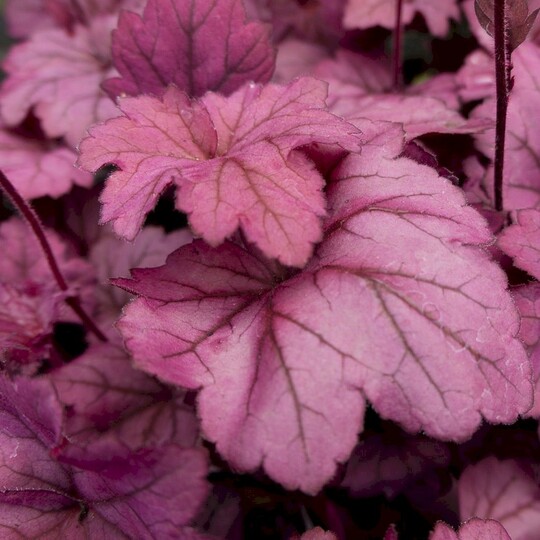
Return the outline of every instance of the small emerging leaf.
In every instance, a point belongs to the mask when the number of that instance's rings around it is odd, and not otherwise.
[[[506,8],[508,16],[509,29],[510,33],[510,49],[515,50],[520,44],[524,42],[534,23],[540,9],[536,9],[530,14],[527,0],[506,0]],[[490,36],[494,36],[494,8],[496,0],[475,0],[475,11],[481,25]]]

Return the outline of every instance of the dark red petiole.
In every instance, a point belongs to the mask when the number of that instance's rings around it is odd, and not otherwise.
[[[68,285],[59,267],[41,224],[37,215],[29,204],[18,192],[1,170],[0,173],[0,186],[7,196],[27,222],[34,233],[42,249],[55,280],[62,291],[66,292],[70,291]],[[76,296],[68,296],[65,301],[81,320],[85,327],[95,335],[101,342],[108,342],[107,338],[97,326],[81,305],[79,298]]]

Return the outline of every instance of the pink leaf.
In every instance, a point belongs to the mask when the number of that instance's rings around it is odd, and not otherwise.
[[[499,247],[513,259],[516,266],[526,271],[540,281],[540,210],[532,209],[516,211],[513,225],[504,229],[498,240]]]
[[[329,93],[332,100],[337,99],[355,98],[373,93],[382,94],[391,89],[392,79],[389,63],[381,59],[372,58],[366,55],[357,54],[344,50],[339,50],[334,58],[324,60],[315,68],[314,75],[330,83]]]
[[[462,525],[457,533],[452,530],[449,526],[441,522],[438,523],[428,539],[430,540],[518,540],[510,536],[499,522],[492,520],[486,520],[474,518]]]
[[[312,245],[321,238],[320,217],[324,214],[323,179],[306,157],[292,149],[315,142],[335,144],[347,149],[358,149],[359,142],[357,129],[324,110],[325,84],[308,78],[297,80],[286,87],[248,84],[230,97],[209,93],[199,102],[190,103],[185,95],[172,86],[161,100],[147,96],[122,100],[119,104],[126,115],[91,129],[90,136],[82,142],[80,164],[92,172],[107,163],[115,163],[120,169],[112,174],[102,195],[104,221],[113,221],[115,232],[132,240],[140,228],[146,213],[153,208],[159,195],[167,185],[173,182],[180,187],[177,203],[178,208],[188,213],[193,230],[212,245],[217,245],[240,227],[248,238],[267,254],[289,265],[303,266],[311,253]]]
[[[501,270],[475,245],[489,242],[491,237],[482,218],[467,206],[460,191],[431,170],[406,159],[390,159],[375,145],[365,145],[361,155],[352,155],[344,162],[329,193],[331,211],[324,240],[303,272],[291,276],[230,242],[214,250],[199,241],[174,252],[162,268],[134,270],[132,280],[116,280],[119,285],[142,297],[128,306],[119,327],[138,366],[164,380],[191,388],[202,387],[198,405],[204,432],[236,469],[252,470],[262,464],[268,474],[288,488],[314,493],[334,474],[335,462],[343,462],[351,452],[362,423],[365,395],[381,415],[401,423],[406,429],[445,439],[462,440],[470,436],[484,417],[493,422],[511,422],[530,406],[532,392],[528,359],[517,337],[519,322]]]
[[[517,463],[509,460],[503,461],[490,457],[473,466],[468,467],[459,479],[459,497],[460,515],[463,520],[475,516],[485,519],[489,518],[497,520],[504,526],[512,540],[533,540],[537,538],[540,527],[540,491],[533,477],[528,475]]]
[[[190,96],[199,96],[210,90],[226,94],[230,94],[247,82],[252,81],[265,83],[270,79],[274,66],[274,55],[269,39],[267,28],[259,23],[245,21],[245,12],[241,0],[149,0],[142,16],[128,12],[122,13],[113,40],[113,63],[123,77],[107,81],[104,86],[113,95],[127,94],[132,95],[151,93],[160,95],[171,82]]]
[[[12,48],[4,64],[8,76],[2,87],[0,109],[3,120],[10,126],[18,125],[33,107],[36,114],[41,121],[44,130],[49,137],[65,137],[68,143],[75,147],[91,124],[109,118],[117,113],[114,103],[99,89],[101,83],[110,73],[109,56],[110,31],[116,20],[113,15],[106,18],[93,19],[91,27],[76,26],[71,35],[59,29],[52,29],[34,34],[30,40]]]
[[[540,181],[540,171],[538,167],[538,161],[540,157],[540,136],[535,123],[535,115],[540,105],[540,93],[536,90],[530,90],[520,89],[517,84],[510,96],[508,110],[505,154],[504,203],[507,210],[533,207],[540,205],[540,193],[537,186]],[[487,156],[493,156],[494,146],[494,130],[490,129],[476,135],[476,139],[479,149]],[[490,98],[472,112],[472,118],[495,118],[495,98]],[[489,193],[491,189],[493,174],[491,166],[484,181]]]
[[[393,0],[349,0],[345,13],[344,24],[346,28],[367,28],[378,25],[393,30],[395,23],[397,2]],[[407,24],[411,22],[416,12],[420,12],[424,17],[430,31],[436,36],[444,37],[449,29],[449,19],[459,20],[460,14],[456,0],[440,0],[435,3],[431,0],[412,0],[403,3],[403,23]]]
[[[404,95],[388,93],[391,84],[391,75],[389,67],[380,61],[362,55],[341,51],[335,59],[322,61],[314,71],[314,75],[323,79],[329,83],[328,105],[331,112],[345,118],[355,125],[365,119],[377,121],[402,123],[408,140],[429,133],[475,133],[493,124],[483,119],[476,119],[472,121],[461,116],[457,111],[455,89],[452,81],[449,89],[449,78],[443,78],[424,85],[411,86]]]
[[[141,11],[146,0],[76,0],[76,3],[71,0],[5,0],[5,14],[10,34],[17,38],[26,38],[37,32],[57,27],[70,31],[76,23],[89,25],[93,18],[117,12],[121,9],[128,9],[134,11]]]
[[[36,198],[45,196],[58,197],[68,192],[74,184],[87,187],[91,186],[93,180],[91,175],[76,168],[75,163],[78,156],[70,149],[63,146],[51,147],[51,142],[26,139],[4,130],[0,130],[0,168],[7,176],[22,196],[28,199]]]
[[[540,284],[535,283],[519,287],[513,290],[514,298],[521,316],[520,337],[528,349],[533,370],[534,389],[535,397],[533,406],[527,413],[527,417],[540,418]]]

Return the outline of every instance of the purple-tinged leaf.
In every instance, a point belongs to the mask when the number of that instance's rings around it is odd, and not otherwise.
[[[164,264],[166,257],[176,249],[192,240],[192,236],[188,229],[185,229],[168,234],[158,227],[144,227],[133,243],[124,241],[111,234],[104,234],[92,247],[88,257],[95,267],[99,285],[96,290],[98,317],[101,321],[113,322],[119,317],[121,310],[131,297],[128,293],[111,285],[110,278],[128,277],[130,269],[140,267],[155,267]]]
[[[450,527],[444,523],[439,522],[430,536],[428,540],[518,540],[509,536],[502,524],[497,521],[489,519],[485,520],[483,519],[473,518],[462,525],[457,533]]]
[[[7,540],[18,538],[97,538],[153,540],[157,538],[190,538],[191,530],[184,527],[194,516],[205,497],[207,489],[205,477],[207,471],[205,454],[197,450],[187,450],[174,445],[167,445],[157,450],[144,450],[137,453],[112,453],[102,456],[99,471],[74,468],[56,461],[50,453],[60,442],[62,423],[62,408],[48,380],[19,379],[13,382],[0,378],[0,535]]]
[[[499,248],[512,258],[516,266],[526,271],[540,281],[540,210],[532,209],[518,210],[513,219],[514,223],[503,231],[499,237],[498,242]]]
[[[447,448],[444,444],[425,437],[411,436],[397,432],[379,436],[375,435],[359,443],[348,462],[344,478],[341,485],[349,489],[354,496],[367,497],[383,494],[388,498],[392,499],[423,475],[437,467],[444,467],[448,465],[450,455]]]
[[[111,95],[161,94],[172,83],[192,97],[200,96],[209,91],[231,94],[249,81],[265,83],[270,80],[274,67],[274,54],[269,39],[268,29],[260,23],[245,21],[245,12],[241,0],[149,0],[142,16],[127,11],[121,14],[113,39],[113,62],[122,77],[106,81],[105,87]]]
[[[93,180],[91,175],[76,168],[75,164],[77,157],[73,150],[63,146],[52,147],[50,142],[27,139],[11,133],[5,130],[0,130],[0,168],[6,175],[24,198],[31,199],[45,196],[58,197],[68,192],[74,184],[86,187],[90,186]]]
[[[27,293],[7,284],[0,283],[0,361],[5,369],[16,372],[24,365],[32,364],[49,356],[50,348],[50,338],[53,328],[53,322],[58,318],[58,301],[64,299],[47,294],[38,296]]]
[[[278,42],[288,37],[299,38],[320,44],[330,48],[337,45],[344,32],[342,24],[343,12],[347,0],[303,0],[292,2],[288,0],[244,0],[247,10],[251,17],[272,24],[274,41]]]
[[[538,14],[538,9],[530,13],[529,12],[528,0],[505,0],[508,17],[510,45],[511,50],[515,49],[524,42],[532,27]],[[474,5],[476,14],[481,25],[490,36],[494,36],[495,18],[494,6],[496,0],[476,0]]]
[[[53,278],[51,271],[35,237],[30,234],[27,223],[14,218],[0,224],[0,244],[4,250],[0,262],[0,356],[8,369],[16,372],[18,363],[22,365],[38,361],[48,357],[53,322],[78,320],[64,302],[66,294],[61,292]],[[60,263],[73,293],[79,294],[85,306],[91,309],[93,305],[94,287],[95,283],[93,269],[86,261],[70,254],[65,243],[53,232],[47,230],[47,237],[56,260]]]
[[[499,521],[505,528],[512,540],[533,540],[537,538],[540,527],[540,490],[533,477],[529,474],[515,462],[510,460],[500,461],[493,457],[489,457],[475,465],[468,467],[461,476],[458,485],[460,516],[463,520],[474,516],[486,519],[490,518]]]
[[[192,534],[185,526],[193,519],[207,495],[208,487],[206,480],[207,466],[205,454],[200,450],[184,449],[171,444],[154,451],[141,451],[130,456],[128,460],[111,460],[107,467],[98,471],[73,471],[74,484],[81,497],[88,501],[92,510],[100,519],[117,527],[129,538],[145,540],[164,539],[190,539]]]
[[[60,29],[54,29],[36,33],[29,41],[12,47],[3,66],[8,74],[1,91],[0,114],[7,125],[14,126],[22,122],[32,108],[41,121],[45,133],[50,137],[65,137],[69,145],[76,146],[85,133],[87,128],[95,122],[102,121],[117,114],[116,106],[100,89],[100,84],[110,73],[110,32],[116,21],[116,16],[94,19],[90,28],[76,25],[71,35]]]
[[[191,229],[212,245],[217,245],[240,228],[265,254],[291,266],[302,266],[311,254],[313,244],[321,238],[321,217],[324,213],[323,179],[308,159],[293,149],[315,142],[332,144],[348,150],[357,150],[360,144],[357,129],[325,110],[326,85],[322,82],[307,78],[298,80],[287,86],[248,84],[228,98],[208,92],[200,102],[190,103],[185,95],[172,86],[161,100],[148,96],[121,100],[120,105],[125,115],[90,129],[90,136],[81,143],[80,165],[92,172],[110,162],[120,167],[110,177],[102,196],[104,222],[112,221],[116,233],[133,240],[142,225],[145,214],[155,206],[157,198],[167,185],[173,183],[180,187],[176,207],[189,214]]]
[[[381,415],[401,423],[406,429],[445,439],[464,440],[477,428],[483,416],[491,422],[510,422],[530,407],[532,395],[530,368],[524,349],[516,336],[519,326],[516,310],[507,291],[505,274],[474,244],[485,244],[492,239],[483,219],[465,204],[461,191],[437,176],[433,170],[405,159],[390,159],[392,145],[381,148],[376,144],[365,144],[361,155],[350,156],[342,165],[329,192],[331,214],[326,224],[326,237],[304,271],[286,280],[258,257],[229,242],[214,250],[198,241],[173,253],[162,268],[135,270],[131,280],[117,280],[117,284],[142,297],[128,306],[118,326],[138,366],[166,381],[192,388],[202,387],[198,404],[204,433],[234,467],[250,471],[262,464],[269,475],[288,488],[314,493],[334,474],[335,462],[343,462],[351,452],[362,423],[365,395]]]
[[[345,11],[344,26],[348,28],[367,28],[378,25],[393,30],[396,18],[396,0],[349,0]],[[422,14],[431,33],[443,38],[449,30],[449,19],[459,20],[460,14],[456,0],[439,0],[435,3],[431,0],[413,0],[404,2],[402,20],[404,25],[410,23],[417,12]]]
[[[112,439],[132,450],[155,447],[173,443],[188,447],[193,446],[198,436],[197,422],[193,412],[184,402],[184,393],[176,389],[168,388],[147,375],[134,369],[127,354],[120,348],[106,344],[92,347],[81,356],[69,364],[52,372],[51,379],[60,399],[70,412],[66,420],[66,432],[71,443],[81,447],[89,456],[101,447],[103,439],[107,445]]]
[[[28,225],[21,220],[13,218],[0,224],[0,243],[5,251],[0,259],[0,279],[2,283],[14,286],[30,295],[36,296],[43,295],[53,295],[60,292],[52,278],[51,270],[45,258],[41,253],[37,240],[29,232]],[[46,234],[56,260],[61,265],[64,275],[69,283],[88,305],[93,305],[93,298],[95,281],[93,269],[90,264],[83,259],[73,255],[64,241],[54,231],[47,231]]]

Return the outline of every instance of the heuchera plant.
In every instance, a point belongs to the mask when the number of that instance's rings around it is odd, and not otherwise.
[[[540,31],[535,24],[540,2],[519,0],[6,0],[4,16],[12,41],[4,60],[0,99],[0,373],[0,538],[133,539],[232,539],[537,540],[539,536],[540,300]]]

